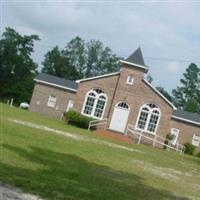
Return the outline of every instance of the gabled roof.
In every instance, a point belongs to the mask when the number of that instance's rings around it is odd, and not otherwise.
[[[145,65],[141,49],[140,47],[138,48],[125,60],[120,60],[120,62],[133,66],[138,67],[145,69],[147,70],[145,71],[148,71],[148,67]]]
[[[196,113],[191,113],[186,111],[180,110],[174,110],[172,114],[172,118],[184,121],[191,123],[193,123],[199,125],[200,125],[200,114]]]
[[[120,72],[114,72],[112,73],[106,74],[92,77],[87,78],[83,79],[80,79],[76,81],[76,83],[80,83],[80,82],[92,80],[102,78],[116,75],[120,74]]]
[[[64,89],[75,91],[77,90],[78,84],[74,81],[69,80],[62,78],[58,77],[43,73],[39,74],[34,80],[37,82],[43,83],[49,85],[57,87]]]
[[[142,80],[151,88],[165,101],[175,110],[177,109],[167,98],[154,87],[146,80],[144,79]]]

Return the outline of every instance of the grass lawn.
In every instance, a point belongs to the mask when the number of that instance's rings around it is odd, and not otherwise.
[[[12,107],[0,103],[0,181],[16,186],[27,192],[39,195],[43,198],[47,199],[102,200],[127,200],[131,199],[138,200],[144,199],[149,200],[200,200],[200,159],[198,158],[179,154],[174,152],[168,152],[143,145],[131,144],[100,136],[92,132],[74,127],[66,125],[61,121],[49,118],[46,116]],[[48,131],[12,122],[7,119],[15,119],[49,127],[89,138],[88,140],[78,140]],[[136,151],[130,151],[94,142],[94,140],[107,141],[111,143],[124,145]]]

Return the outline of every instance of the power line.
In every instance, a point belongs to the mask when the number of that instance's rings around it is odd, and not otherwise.
[[[196,60],[191,61],[193,60],[178,59],[168,58],[149,57],[143,57],[146,59],[158,61],[164,61],[173,62],[171,61],[175,62],[190,63],[200,63],[200,61]],[[57,46],[59,45],[52,46],[54,45],[39,44],[36,43],[35,45],[40,47],[47,48],[55,48],[53,47]]]
[[[195,60],[197,61],[192,60],[194,61],[189,60],[179,59],[165,58],[161,58],[149,57],[145,57],[143,58],[152,60],[161,61],[168,61],[181,62],[185,62],[189,63],[187,62],[192,63],[200,63],[200,61]]]

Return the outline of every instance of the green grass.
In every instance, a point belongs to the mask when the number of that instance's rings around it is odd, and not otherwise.
[[[107,200],[115,200],[142,199],[151,200],[200,199],[200,159],[191,156],[179,155],[178,153],[155,149],[144,145],[130,144],[97,135],[93,132],[66,125],[62,121],[50,118],[46,116],[12,107],[0,103],[0,181],[16,186],[22,189],[26,192],[37,194],[46,199]],[[79,141],[43,130],[32,128],[9,121],[8,118],[22,120],[80,135],[85,135],[91,138],[108,141],[126,146],[141,151],[139,152],[132,152],[95,143],[91,141]]]

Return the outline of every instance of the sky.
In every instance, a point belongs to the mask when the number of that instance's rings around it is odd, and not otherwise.
[[[48,1],[36,0],[34,1],[0,0],[1,4],[0,16],[1,18],[1,34],[8,26],[13,28],[21,34],[38,34],[41,40],[35,43],[35,51],[32,58],[38,63],[41,69],[41,62],[44,58],[44,54],[56,45],[62,48],[74,37],[79,36],[86,40],[94,39],[102,41],[104,45],[110,47],[118,56],[127,57],[139,47],[141,47],[146,65],[150,68],[149,72],[153,78],[153,86],[163,86],[169,92],[178,86],[183,73],[192,61],[200,66],[200,1],[187,2],[163,1],[150,1],[85,1],[84,3],[79,1]]]

